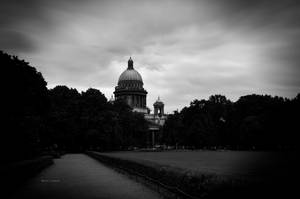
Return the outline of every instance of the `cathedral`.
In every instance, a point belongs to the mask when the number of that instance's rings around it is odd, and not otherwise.
[[[129,58],[127,69],[123,72],[122,72],[118,80],[118,83],[115,89],[114,93],[115,99],[123,99],[131,107],[134,112],[138,112],[144,114],[145,119],[148,121],[148,129],[151,133],[152,139],[152,144],[154,147],[155,139],[155,132],[158,132],[160,128],[164,125],[165,120],[167,119],[167,115],[164,112],[164,104],[159,98],[153,103],[154,110],[151,115],[150,110],[147,106],[147,96],[148,92],[143,88],[144,84],[141,76],[138,71],[135,70],[133,64],[134,63],[131,57]]]
[[[147,92],[143,87],[143,81],[141,75],[134,69],[133,64],[133,60],[130,58],[128,61],[128,66],[126,70],[121,74],[118,81],[118,85],[115,87],[114,96],[115,94],[115,99],[122,99],[126,101],[129,106],[133,108],[133,111],[144,113],[147,113],[146,100]]]

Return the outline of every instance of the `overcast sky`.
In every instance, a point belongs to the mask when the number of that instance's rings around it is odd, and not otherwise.
[[[147,104],[152,110],[152,105],[159,95],[164,102],[168,113],[186,106],[194,99],[205,99],[214,94],[223,94],[235,102],[240,96],[253,93],[277,95],[292,98],[300,91],[300,39],[300,4],[298,0],[182,0],[148,0],[117,0],[56,0],[0,0],[0,49],[20,57],[28,61],[41,72],[48,83],[49,88],[59,85],[66,85],[82,91],[90,87],[96,88],[103,92],[108,99],[112,95],[120,74],[127,68],[127,61],[131,55],[134,61],[134,67],[142,75],[145,89],[148,91]]]

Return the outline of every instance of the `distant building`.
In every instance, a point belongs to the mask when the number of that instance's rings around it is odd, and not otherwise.
[[[130,56],[130,58],[128,61],[128,66],[126,70],[119,76],[118,84],[115,88],[114,94],[116,99],[122,99],[136,112],[143,113],[145,118],[148,122],[148,128],[151,133],[151,141],[153,147],[155,143],[155,136],[160,129],[164,124],[167,116],[164,112],[164,104],[159,98],[155,101],[153,105],[154,109],[154,113],[152,114],[150,113],[150,109],[146,107],[147,101],[147,91],[143,87],[143,83],[142,76],[134,69],[133,65],[133,61]],[[111,100],[114,100],[112,96]]]
[[[164,112],[164,104],[160,99],[160,97],[158,97],[158,98],[153,105],[154,109],[154,113],[153,114],[147,113],[149,114],[145,114],[145,119],[146,119],[150,122],[154,124],[156,124],[157,127],[156,128],[159,128],[164,125],[166,118],[167,120],[167,116]],[[156,129],[158,130],[160,129]]]
[[[128,61],[128,66],[126,70],[121,74],[118,81],[118,85],[115,87],[114,96],[115,94],[115,99],[124,99],[130,107],[132,107],[134,111],[143,113],[147,113],[146,100],[147,95],[147,91],[143,88],[143,81],[141,75],[134,69],[133,65],[133,61],[130,56],[130,58]]]

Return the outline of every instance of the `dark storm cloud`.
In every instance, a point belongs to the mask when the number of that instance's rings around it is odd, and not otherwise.
[[[23,1],[21,0],[1,0],[0,3],[0,23],[1,27],[7,25],[9,26],[24,20],[28,20],[32,19],[41,14],[39,7],[38,1],[34,0]]]
[[[276,14],[273,12],[277,12],[277,14],[281,12],[295,8],[299,8],[298,7],[300,4],[299,0],[253,0],[249,1],[239,0],[228,0],[226,1],[215,1],[221,8],[222,6],[224,10],[227,9],[228,13],[235,14],[233,13],[246,12],[248,13],[253,12],[251,13],[258,11],[266,11],[263,13],[268,14]]]
[[[300,85],[299,78],[300,74],[300,70],[299,66],[300,62],[300,9],[300,1],[296,0],[253,0],[249,1],[237,0],[230,0],[226,1],[215,1],[218,11],[219,9],[224,20],[224,25],[228,26],[248,35],[252,36],[251,40],[255,41],[260,41],[265,44],[261,46],[264,55],[259,59],[264,60],[260,64],[264,64],[257,68],[261,76],[266,79],[267,83],[275,85],[297,87],[299,92]]]
[[[103,0],[99,1],[95,0],[0,0],[0,48],[21,56],[29,61],[41,71],[51,86],[59,84],[64,84],[81,89],[95,87],[105,92],[106,96],[110,97],[119,75],[126,67],[128,57],[132,56],[135,62],[136,69],[142,74],[146,88],[149,93],[148,101],[150,105],[159,95],[166,101],[168,111],[185,106],[193,99],[207,97],[211,94],[222,93],[234,99],[248,93],[266,93],[294,97],[299,87],[300,39],[300,1],[294,0],[189,0],[185,1],[177,0],[148,1],[144,0]]]
[[[240,28],[244,31],[255,32],[253,33],[259,34],[266,40],[274,38],[277,39],[281,39],[285,41],[289,41],[292,45],[296,42],[295,48],[298,49],[300,45],[297,45],[299,40],[297,36],[299,36],[300,26],[300,0],[253,0],[249,1],[239,0],[228,0],[226,1],[219,1],[217,6],[225,20],[226,24],[234,27],[238,29]],[[289,46],[289,47],[293,47],[293,45]],[[283,49],[284,51],[287,49]]]
[[[0,39],[1,49],[5,49],[9,52],[13,51],[22,52],[31,52],[35,50],[35,46],[31,40],[25,35],[20,32],[12,30],[3,30],[3,28],[0,32]]]
[[[57,24],[51,20],[51,11],[54,9],[58,10],[61,9],[67,9],[73,6],[76,7],[80,6],[80,1],[74,0],[48,1],[44,0],[0,0],[0,33],[2,38],[0,41],[0,48],[11,52],[16,53],[27,51],[29,52],[34,50],[34,40],[30,39],[30,33],[34,31],[35,28],[39,30],[39,35],[46,31],[52,32]]]
[[[0,49],[15,53],[27,51],[29,52],[34,50],[34,45],[28,36],[21,31],[19,29],[18,25],[24,21],[29,21],[39,16],[40,12],[37,5],[36,1],[32,0],[27,1],[9,0],[1,0],[0,3]]]

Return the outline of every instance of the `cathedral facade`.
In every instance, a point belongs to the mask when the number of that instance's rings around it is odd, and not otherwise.
[[[153,105],[154,109],[154,113],[150,114],[150,110],[147,106],[147,96],[148,92],[144,88],[142,77],[139,72],[134,69],[133,65],[133,61],[130,56],[127,68],[119,77],[117,86],[115,88],[114,95],[116,100],[121,99],[125,101],[132,109],[135,112],[143,113],[145,118],[148,122],[148,129],[150,133],[148,137],[151,137],[148,145],[149,146],[155,147],[155,144],[157,144],[156,139],[158,133],[160,129],[164,124],[168,116],[164,112],[164,104],[159,98],[155,101]]]
[[[147,96],[148,92],[143,88],[144,84],[141,76],[139,72],[135,70],[133,65],[133,61],[130,56],[130,58],[128,61],[128,65],[126,70],[122,72],[118,80],[118,84],[115,88],[114,94],[116,99],[123,99],[133,110],[135,112],[143,113],[145,118],[149,123],[149,129],[159,130],[160,127],[163,126],[167,116],[164,112],[164,104],[159,98],[153,103],[154,112],[150,114],[150,110],[147,106]]]

